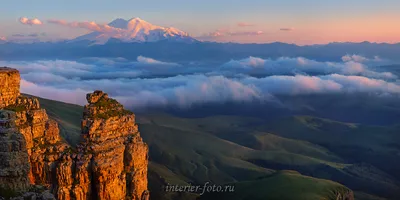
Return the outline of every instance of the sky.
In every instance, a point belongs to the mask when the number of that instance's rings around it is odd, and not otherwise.
[[[400,2],[396,0],[290,0],[203,0],[199,1],[189,0],[149,0],[145,1],[123,0],[84,0],[56,0],[38,0],[34,1],[18,0],[0,0],[0,37],[18,39],[25,38],[47,40],[70,39],[88,33],[88,29],[65,27],[47,23],[48,20],[65,20],[69,22],[89,22],[93,21],[99,24],[106,24],[117,18],[129,19],[135,17],[139,17],[153,24],[167,27],[171,26],[187,32],[192,36],[201,39],[222,42],[257,43],[282,42],[304,45],[309,44],[320,44],[332,42],[360,42],[365,41],[395,43],[400,42]],[[18,21],[23,17],[26,17],[25,24]],[[33,18],[39,21],[32,22]]]

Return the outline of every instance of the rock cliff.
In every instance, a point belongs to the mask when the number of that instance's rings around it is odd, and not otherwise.
[[[4,83],[0,88],[0,159],[5,160],[0,165],[0,185],[5,186],[0,192],[0,196],[7,191],[23,194],[31,190],[32,185],[41,185],[47,188],[60,200],[78,199],[77,200],[102,199],[129,199],[136,200],[149,198],[147,184],[148,146],[143,142],[135,122],[135,115],[131,112],[126,110],[116,100],[109,98],[107,94],[99,91],[87,95],[88,103],[83,114],[82,125],[82,142],[76,147],[71,147],[60,137],[57,123],[49,118],[45,110],[40,108],[40,104],[37,98],[22,96],[19,92],[19,71],[8,68],[0,68],[0,80]]]
[[[20,83],[20,76],[18,71],[14,69],[5,67],[0,67],[0,83],[4,86],[0,87],[0,108],[5,107],[7,106],[15,103],[15,101],[20,94],[20,87],[19,89]]]

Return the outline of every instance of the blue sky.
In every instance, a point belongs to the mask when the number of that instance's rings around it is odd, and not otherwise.
[[[18,23],[19,17],[37,18],[44,22],[49,19],[60,19],[70,21],[94,21],[98,23],[107,23],[116,18],[122,18],[129,19],[133,17],[139,17],[154,24],[164,26],[173,26],[197,36],[213,32],[219,29],[228,29],[232,31],[262,31],[266,33],[258,37],[246,36],[227,37],[217,39],[223,41],[250,42],[267,42],[278,41],[303,44],[308,43],[324,43],[332,41],[360,41],[395,42],[399,40],[400,30],[399,19],[400,1],[394,0],[329,0],[323,1],[319,0],[282,0],[278,1],[264,0],[182,0],[150,0],[144,1],[122,0],[105,1],[85,0],[38,0],[34,1],[10,0],[1,0],[0,15],[0,36],[9,36],[14,34],[46,32],[49,37],[71,38],[87,32],[87,30],[72,29],[52,25],[34,26],[28,26]],[[243,22],[255,25],[250,27],[237,27],[238,22]],[[292,31],[280,31],[280,29],[289,29]]]

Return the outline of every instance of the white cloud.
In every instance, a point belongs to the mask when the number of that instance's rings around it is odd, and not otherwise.
[[[106,24],[98,24],[95,22],[69,22],[62,20],[49,20],[46,22],[59,25],[66,26],[74,28],[80,28],[87,29],[91,31],[94,31],[102,33],[109,33],[114,34],[123,33],[125,30],[118,28],[113,27]]]
[[[137,59],[138,62],[144,64],[157,65],[174,66],[180,66],[179,64],[175,63],[171,63],[159,61],[154,59],[142,56],[138,56]]]
[[[85,91],[78,88],[79,89],[72,89],[74,88],[66,89],[62,89],[50,86],[46,86],[33,83],[25,80],[21,80],[21,90],[22,92],[41,97],[49,99],[52,99],[75,104],[83,105],[87,102],[85,98],[87,93],[91,92],[93,91]]]
[[[21,17],[19,20],[20,23],[27,25],[42,25],[43,23],[38,19],[37,18],[31,19],[25,17]]]
[[[172,106],[187,107],[194,104],[236,101],[246,102],[253,101],[269,101],[274,99],[274,95],[284,94],[289,95],[338,93],[369,93],[379,95],[390,94],[400,96],[400,83],[392,79],[386,80],[391,74],[382,75],[381,73],[370,70],[363,64],[353,61],[341,63],[321,62],[311,60],[304,58],[280,58],[275,60],[252,57],[241,60],[229,62],[218,68],[209,67],[203,70],[196,66],[165,62],[141,56],[135,61],[130,61],[123,58],[87,58],[76,61],[67,61],[61,60],[0,62],[0,66],[7,66],[19,69],[23,79],[21,88],[22,92],[52,99],[81,104],[86,103],[85,94],[95,90],[103,90],[129,107],[140,108],[155,106]],[[265,76],[251,77],[253,72],[265,73]],[[234,73],[238,76],[229,76]]]
[[[347,75],[357,75],[382,79],[395,79],[398,77],[389,72],[376,72],[371,70],[364,64],[351,60],[343,63],[329,62],[320,62],[301,57],[295,58],[282,57],[275,60],[269,59],[263,59],[255,57],[251,57],[241,60],[232,60],[223,65],[219,69],[221,73],[228,74],[237,73],[252,74],[275,75],[282,75],[307,74],[316,74],[320,75],[337,73]]]

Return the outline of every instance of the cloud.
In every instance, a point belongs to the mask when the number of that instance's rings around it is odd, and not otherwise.
[[[219,67],[212,66],[204,68],[200,66],[161,61],[153,58],[139,56],[134,62],[123,58],[84,58],[76,61],[56,60],[22,61],[0,62],[0,66],[7,66],[19,69],[23,80],[21,87],[22,92],[48,98],[82,105],[86,103],[85,94],[95,90],[101,89],[120,101],[129,108],[141,109],[157,106],[174,106],[185,108],[193,105],[206,103],[241,102],[251,102],[256,101],[267,102],[275,100],[276,95],[332,94],[349,93],[366,93],[376,95],[383,95],[387,94],[400,96],[400,83],[395,79],[387,79],[388,74],[384,75],[371,70],[365,65],[352,60],[342,63],[320,62],[303,58],[292,58],[266,59],[251,57],[241,60],[233,60]],[[263,76],[255,76],[253,72],[265,73]]]
[[[86,91],[79,89],[62,89],[49,86],[46,86],[33,83],[22,79],[21,82],[21,91],[29,94],[49,99],[52,99],[66,102],[80,105],[84,105],[85,103],[85,98],[87,93],[91,92],[93,91]]]
[[[239,22],[238,21],[237,26],[242,27],[251,27],[256,25],[250,23],[244,22]]]
[[[368,77],[356,76],[346,76],[338,74],[331,74],[333,75],[323,76],[320,79],[331,80],[341,84],[348,92],[364,92],[385,93],[389,93],[400,94],[400,85],[397,84],[392,82],[387,82],[383,80],[367,78]]]
[[[10,36],[13,37],[19,38],[23,37],[31,37],[35,38],[37,37],[44,36],[47,34],[45,33],[33,33],[29,34],[14,34]]]
[[[349,60],[343,63],[327,62],[320,62],[301,57],[295,58],[282,57],[275,60],[269,59],[265,59],[254,57],[250,57],[242,60],[231,60],[218,68],[219,72],[226,75],[228,74],[239,73],[257,75],[292,75],[299,74],[322,75],[332,74],[336,73],[346,75],[355,75],[364,76],[372,78],[385,79],[396,79],[397,76],[389,72],[376,72],[369,69],[369,67],[361,63],[351,60]]]
[[[145,64],[156,65],[173,66],[180,66],[179,64],[175,63],[171,63],[159,61],[151,58],[149,58],[142,56],[138,56],[137,61],[140,63]]]
[[[197,104],[208,103],[238,102],[269,101],[273,100],[273,95],[296,95],[311,94],[348,93],[360,92],[369,93],[377,93],[381,94],[385,93],[400,94],[400,86],[394,83],[386,82],[382,80],[372,79],[357,76],[329,75],[320,77],[299,75],[293,76],[273,76],[261,78],[248,77],[241,79],[232,79],[222,76],[189,75],[164,78],[151,78],[144,79],[140,78],[130,79],[100,80],[69,80],[68,83],[49,84],[45,85],[30,82],[30,87],[24,86],[21,88],[23,92],[72,103],[85,104],[84,93],[98,89],[102,89],[120,101],[126,106],[138,109],[157,106],[176,106],[184,108]]]
[[[38,19],[37,18],[31,19],[25,17],[21,17],[19,20],[20,23],[27,25],[42,25],[43,23]]]
[[[75,28],[81,28],[89,30],[103,33],[110,33],[114,34],[123,33],[125,30],[118,28],[113,27],[106,24],[98,24],[95,22],[68,22],[64,20],[56,20],[52,19],[47,21],[48,23],[60,25]]]
[[[219,29],[217,30],[201,36],[197,37],[197,39],[204,40],[211,40],[219,37],[236,36],[257,36],[262,35],[265,33],[262,31],[231,31],[228,29]]]
[[[332,75],[318,76],[308,76],[304,75],[288,76],[271,76],[263,78],[256,78],[252,77],[243,79],[243,83],[256,85],[262,91],[268,92],[272,94],[299,95],[306,94],[336,93],[352,93],[356,92],[363,93],[390,93],[400,95],[400,85],[393,82],[389,82],[382,80],[358,76],[348,76],[337,74],[330,74]]]
[[[265,33],[262,31],[242,31],[240,32],[229,32],[228,35],[233,36],[243,36],[241,35],[248,36],[255,36],[262,35]]]
[[[12,37],[25,37],[25,35],[23,34],[13,34]]]
[[[293,31],[296,29],[292,28],[280,28],[280,31]]]
[[[0,36],[0,41],[6,41],[8,39],[6,37],[2,36]]]
[[[380,62],[384,60],[379,57],[380,56],[375,56],[375,57],[371,59],[372,58],[367,58],[363,56],[359,55],[354,55],[356,54],[350,55],[348,54],[342,57],[342,61],[347,62],[352,61],[361,63],[372,62],[370,61]]]

